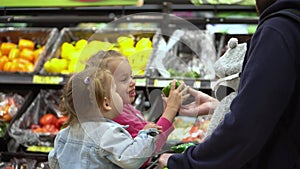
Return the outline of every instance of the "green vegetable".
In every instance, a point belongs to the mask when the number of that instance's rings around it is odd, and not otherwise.
[[[187,71],[189,72],[185,72],[183,75],[184,77],[195,78],[200,78],[199,72],[198,74],[196,71]]]
[[[4,122],[0,122],[0,137],[3,137],[4,136],[7,129],[9,125],[9,123]]]
[[[189,146],[193,146],[196,144],[192,142],[188,142],[190,143],[179,144],[181,145],[173,146],[171,148],[172,150],[177,153],[181,153],[185,151]]]
[[[169,85],[165,86],[162,90],[162,92],[167,98],[169,95],[169,94],[171,87],[172,82],[170,82]],[[175,88],[175,89],[178,88],[181,83],[178,81],[176,81]]]
[[[182,74],[178,71],[174,69],[171,68],[167,70],[170,74],[171,77],[180,77],[181,75]]]

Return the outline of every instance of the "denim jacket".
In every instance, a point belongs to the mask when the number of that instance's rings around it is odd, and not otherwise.
[[[138,135],[138,136],[133,139],[129,133],[123,128],[126,127],[112,121],[108,120],[106,122],[102,122],[92,131],[87,133],[85,131],[80,123],[75,123],[60,131],[56,137],[54,143],[54,149],[49,154],[48,158],[51,169],[117,169],[121,168],[132,169],[137,169],[151,156],[154,151],[158,133],[156,129],[141,130]],[[89,137],[92,133],[93,137]]]

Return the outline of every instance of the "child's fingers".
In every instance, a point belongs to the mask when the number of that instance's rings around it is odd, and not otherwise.
[[[173,81],[172,81],[170,90],[173,91],[175,90],[176,82],[176,80],[174,78]]]
[[[158,126],[157,124],[157,129],[159,133],[162,133],[163,132],[162,127],[163,126]]]
[[[181,93],[187,92],[187,89],[189,88],[186,87],[184,82],[183,82],[178,86],[177,90],[183,92]]]

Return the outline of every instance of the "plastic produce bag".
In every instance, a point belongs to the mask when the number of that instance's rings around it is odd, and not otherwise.
[[[41,91],[25,112],[18,117],[13,121],[11,126],[8,130],[10,137],[13,138],[10,145],[8,149],[13,152],[17,150],[20,145],[27,147],[35,145],[38,146],[53,146],[53,142],[56,134],[50,133],[39,133],[33,132],[32,125],[39,125],[39,121],[42,116],[48,113],[53,114],[57,116],[61,113],[59,112],[58,107],[60,100],[60,96],[62,95],[61,90],[41,90]]]
[[[152,63],[152,67],[155,67],[158,72],[160,76],[168,78],[169,77],[184,77],[193,78],[214,79],[215,75],[213,65],[216,59],[216,52],[214,42],[214,36],[215,35],[203,30],[176,30],[171,36],[165,46],[163,42],[160,42],[158,46],[159,48],[156,52],[154,60],[154,63],[163,63],[161,64],[157,64],[156,67]],[[194,76],[193,72],[199,73],[199,76]]]
[[[16,115],[19,108],[21,107],[24,102],[24,97],[16,93],[4,93],[0,92],[0,122],[10,122],[12,118]]]

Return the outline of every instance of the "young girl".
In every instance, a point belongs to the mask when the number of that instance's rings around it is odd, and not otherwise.
[[[106,52],[100,52],[95,55],[90,59],[98,60],[102,58],[100,65],[100,67],[109,69],[113,72],[117,87],[117,91],[120,95],[123,101],[124,106],[123,111],[119,116],[113,119],[116,123],[129,126],[126,129],[131,135],[134,139],[136,137],[139,131],[146,125],[150,123],[145,120],[142,113],[133,107],[131,104],[135,96],[134,84],[134,80],[132,78],[132,72],[131,67],[127,59],[118,52],[114,51],[110,51]],[[156,146],[156,152],[160,150],[165,143],[169,134],[174,130],[173,123],[175,117],[181,105],[181,95],[187,91],[188,87],[182,90],[184,84],[182,84],[169,98],[165,109],[161,116],[155,125],[161,126],[162,133],[160,133]],[[186,95],[182,97],[187,97]],[[175,80],[172,82],[175,83]]]
[[[125,127],[111,120],[119,116],[123,108],[123,100],[117,92],[115,81],[110,71],[101,67],[94,66],[90,64],[85,70],[71,76],[64,88],[64,93],[63,100],[61,105],[64,109],[69,118],[66,128],[61,130],[55,138],[54,148],[49,154],[49,164],[52,169],[100,168],[107,168],[111,169],[118,168],[138,168],[153,154],[155,147],[158,131],[156,126],[150,125],[139,131],[138,135],[134,138],[126,131]],[[180,98],[179,91],[173,84],[171,94],[175,95],[174,97]]]

